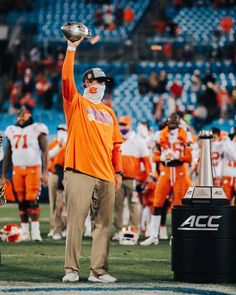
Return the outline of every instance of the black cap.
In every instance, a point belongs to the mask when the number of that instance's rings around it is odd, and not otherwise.
[[[101,68],[93,68],[91,69],[90,69],[83,74],[83,81],[84,83],[86,79],[90,81],[97,80],[99,82],[106,82],[111,80],[105,75],[105,74],[102,70]]]
[[[60,130],[67,131],[67,125],[65,124],[60,124],[57,126],[57,130]]]

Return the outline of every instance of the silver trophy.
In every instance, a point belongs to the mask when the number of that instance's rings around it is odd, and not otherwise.
[[[211,159],[211,141],[213,137],[212,132],[204,130],[199,133],[200,145],[200,157],[198,178],[197,185],[189,188],[186,193],[182,201],[183,204],[196,203],[203,203],[210,204],[208,203],[223,204],[229,204],[229,201],[226,196],[225,193],[221,187],[217,187],[213,186],[212,162]]]
[[[78,40],[82,37],[83,37],[86,39],[88,39],[92,37],[91,32],[88,28],[87,26],[80,22],[69,22],[62,25],[61,30],[65,37],[71,41],[74,42]]]

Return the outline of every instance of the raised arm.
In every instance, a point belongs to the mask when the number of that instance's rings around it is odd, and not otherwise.
[[[74,61],[76,49],[78,45],[82,42],[84,38],[82,38],[75,42],[71,42],[71,41],[67,39],[67,43],[68,45],[66,54],[62,69],[62,91],[63,97],[66,101],[71,102],[76,92],[77,91],[76,86],[74,79]]]

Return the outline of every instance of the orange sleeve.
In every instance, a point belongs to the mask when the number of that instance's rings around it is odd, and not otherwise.
[[[50,157],[48,164],[48,171],[53,172],[54,172],[55,168],[54,170],[54,164],[55,156],[51,158]],[[48,147],[48,151],[52,150],[54,148],[58,145],[58,141],[59,140],[55,139],[49,143]]]
[[[146,157],[141,158],[141,162],[144,164],[145,168],[146,176],[150,175],[152,171],[150,160],[148,156]]]
[[[120,143],[116,143],[115,142],[114,147],[112,151],[112,161],[113,167],[115,172],[123,171],[122,161],[121,150],[121,145]]]
[[[184,151],[184,155],[180,157],[180,160],[183,162],[191,163],[192,161],[192,155],[191,150],[193,150],[189,147],[185,147]]]
[[[56,138],[50,142],[48,146],[48,150],[50,150],[54,148],[58,143],[58,141]]]
[[[59,165],[63,167],[64,167],[65,157],[65,146],[63,146],[59,151],[56,157],[55,158],[54,165]]]
[[[115,172],[123,171],[122,159],[121,150],[121,145],[123,142],[123,140],[119,130],[118,124],[117,120],[115,116],[112,111],[112,113],[114,122],[113,145],[112,156],[112,164]]]
[[[153,156],[153,162],[156,162],[154,163],[160,162],[160,156],[161,154],[159,150],[155,150],[157,151],[154,151]]]
[[[75,94],[77,91],[76,85],[74,79],[74,65],[75,51],[71,51],[67,50],[65,58],[62,69],[62,92],[64,100],[65,100],[68,102],[72,102],[73,99]]]

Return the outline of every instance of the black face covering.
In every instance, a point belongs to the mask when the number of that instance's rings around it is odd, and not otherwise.
[[[23,125],[20,125],[18,121],[16,124],[16,126],[18,126],[22,128],[23,128],[30,125],[34,123],[34,121],[32,117],[31,117],[26,121],[25,121]]]
[[[130,130],[131,129],[121,129],[120,131],[122,135],[126,135]]]
[[[168,125],[170,130],[173,130],[178,128],[179,126],[179,124],[175,124],[171,123],[173,124]]]

